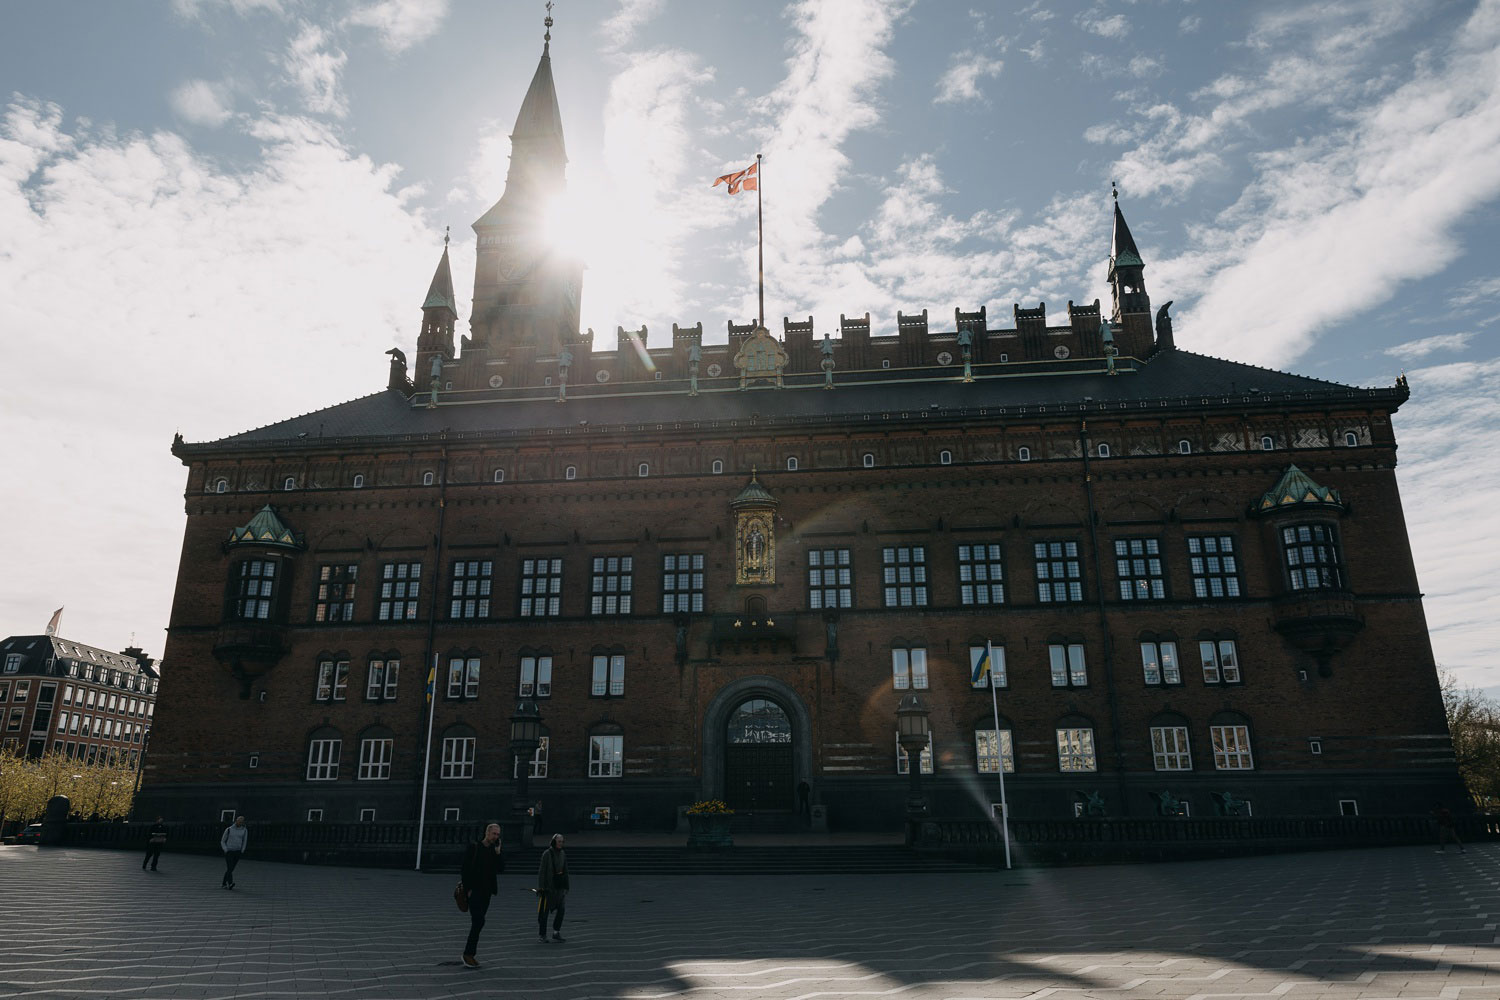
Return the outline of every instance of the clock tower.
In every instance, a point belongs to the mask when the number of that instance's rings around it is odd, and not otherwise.
[[[565,194],[566,151],[551,66],[549,29],[541,58],[511,132],[512,150],[504,193],[498,202],[472,225],[478,239],[470,338],[465,338],[464,349],[486,355],[492,363],[503,359],[520,368],[539,358],[555,357],[562,345],[576,338],[579,326],[582,263],[544,241],[543,222],[550,203]]]

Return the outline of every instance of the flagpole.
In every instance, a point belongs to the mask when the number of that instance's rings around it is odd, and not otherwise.
[[[426,687],[429,704],[429,718],[424,751],[424,767],[416,853],[415,870],[420,872],[425,824],[426,806],[430,771],[430,760],[431,740],[436,699],[437,672],[440,654],[435,650],[430,675],[430,685]]]
[[[757,195],[758,251],[759,326],[765,328],[764,309],[764,269],[762,195],[763,181],[762,154],[757,153],[757,181],[756,185]]]
[[[1001,824],[1007,870],[1012,868],[1008,824],[1008,808],[1006,798],[1004,774],[1004,757],[998,713],[998,700],[995,665],[991,640],[986,639],[986,655],[988,666],[988,676],[992,699],[997,762],[1001,803]]]

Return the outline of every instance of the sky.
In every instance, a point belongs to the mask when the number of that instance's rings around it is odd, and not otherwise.
[[[813,315],[817,333],[837,332],[839,315],[870,313],[876,333],[894,331],[896,312],[988,308],[992,326],[1010,326],[1011,306],[1107,300],[1111,181],[1146,260],[1146,286],[1156,304],[1172,300],[1179,347],[1354,385],[1389,385],[1405,371],[1413,397],[1396,415],[1401,492],[1438,662],[1465,684],[1500,693],[1500,268],[1500,0],[1119,0],[968,4],[943,0],[802,0],[790,4],[678,0],[559,0],[551,52],[568,148],[571,207],[558,234],[586,259],[582,321],[609,344],[614,327],[648,328],[651,346],[667,346],[672,324],[703,323],[709,343],[755,315],[755,203],[709,184],[764,153],[768,325]],[[509,130],[542,50],[542,3],[516,0],[185,0],[127,3],[8,3],[0,43],[0,339],[12,376],[0,400],[0,633],[39,632],[61,604],[64,634],[92,645],[162,650],[182,538],[185,470],[169,453],[173,433],[207,441],[384,388],[390,346],[413,351],[425,293],[449,226],[462,327],[471,288],[474,221],[503,193]]]

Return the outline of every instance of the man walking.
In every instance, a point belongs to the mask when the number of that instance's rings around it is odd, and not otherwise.
[[[552,940],[561,943],[565,941],[560,932],[565,912],[566,895],[569,889],[569,880],[564,849],[564,837],[556,833],[551,839],[549,848],[543,852],[538,875],[538,924],[540,943],[547,943],[546,923],[549,911],[554,913]]]
[[[465,966],[471,968],[481,967],[476,957],[478,941],[492,897],[498,893],[497,875],[504,870],[501,840],[501,827],[497,822],[492,822],[487,825],[482,839],[469,844],[461,871],[461,885],[466,895],[471,926],[462,957]]]
[[[151,871],[156,871],[160,855],[167,839],[167,829],[162,817],[158,816],[155,823],[148,830],[148,841],[145,855],[141,866],[144,871],[149,866]]]
[[[232,890],[235,886],[233,874],[248,843],[248,831],[245,825],[245,816],[236,816],[233,824],[225,829],[221,837],[221,849],[224,855],[226,867],[221,883],[223,888]]]
[[[1438,803],[1433,812],[1437,825],[1439,848],[1439,853],[1446,853],[1447,844],[1451,840],[1458,848],[1459,853],[1465,853],[1465,848],[1458,835],[1454,816],[1448,808]]]

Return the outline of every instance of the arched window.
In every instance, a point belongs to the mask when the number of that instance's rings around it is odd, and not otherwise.
[[[1186,439],[1182,439],[1178,441],[1178,451],[1180,454],[1187,455],[1192,453],[1192,446],[1190,441]]]
[[[376,725],[368,728],[360,734],[357,778],[362,781],[375,780],[390,780],[393,752],[394,734],[388,727]]]
[[[1209,728],[1216,770],[1252,770],[1254,766],[1249,733],[1250,729],[1248,719],[1237,713],[1225,711],[1211,716]]]
[[[355,474],[352,481],[353,488],[358,489],[363,488],[365,481],[364,474]]]
[[[794,456],[789,456],[786,460],[786,467],[787,471],[797,471],[798,467],[798,459]]]
[[[220,478],[215,481],[214,488],[214,492],[220,494],[225,493],[228,488],[228,481],[224,478]]]
[[[589,768],[588,777],[593,778],[620,778],[623,774],[623,730],[619,725],[612,723],[599,723],[591,729],[589,740]]]
[[[1275,448],[1275,442],[1273,437],[1269,435],[1263,435],[1260,439],[1260,446],[1262,451],[1273,451]]]
[[[296,481],[295,477],[289,477],[291,476],[285,478],[283,488],[286,491],[291,491],[296,489]]]
[[[952,464],[953,456],[951,451],[946,449],[939,452],[939,461],[941,465],[948,465]]]
[[[975,721],[973,726],[976,766],[978,773],[996,774],[1002,761],[1005,773],[1013,773],[1016,769],[1011,721],[1005,716],[1000,716],[997,730],[993,714],[986,714]]]
[[[1098,764],[1092,722],[1083,716],[1071,715],[1059,720],[1056,725],[1056,738],[1060,772],[1094,772],[1098,770]]]
[[[711,474],[717,475],[723,473],[724,469],[724,465],[723,461],[719,459],[712,460],[711,469]]]
[[[864,468],[873,468],[875,465],[875,457],[873,453],[867,453],[862,454],[862,464]]]
[[[493,478],[493,482],[498,483],[503,483],[505,480],[505,473],[504,469],[494,469]]]
[[[564,476],[566,480],[575,480],[577,477],[577,467],[570,465],[565,468]]]
[[[1029,447],[1021,446],[1023,447],[1018,448],[1017,455],[1018,460],[1022,462],[1027,462],[1031,460],[1031,452]]]
[[[338,778],[342,744],[341,735],[338,730],[331,727],[323,727],[316,730],[310,735],[307,754],[306,781],[332,781]]]
[[[1158,771],[1192,771],[1192,763],[1188,719],[1176,713],[1162,712],[1150,719],[1149,729],[1154,769]]]
[[[433,485],[435,481],[435,474],[430,471],[424,471],[422,478],[422,485],[427,486]]]
[[[1347,431],[1344,435],[1344,443],[1346,447],[1357,447],[1359,443],[1358,437],[1356,433],[1352,431]]]
[[[1097,454],[1099,458],[1109,458],[1111,454],[1111,450],[1109,444],[1101,442],[1097,446]]]
[[[464,725],[454,725],[444,731],[442,739],[440,779],[473,779],[475,771],[476,747],[476,736],[474,730]]]
[[[649,463],[643,463],[638,464],[638,477],[644,478],[649,476],[650,471],[649,467]]]

